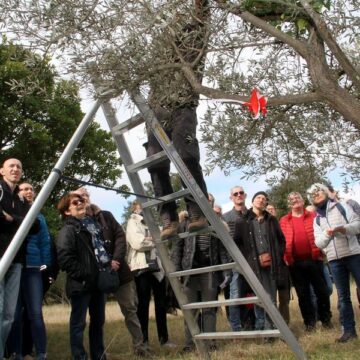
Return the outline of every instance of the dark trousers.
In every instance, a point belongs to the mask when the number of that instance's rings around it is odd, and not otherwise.
[[[189,280],[187,284],[184,288],[184,292],[187,298],[190,303],[197,302],[213,301],[217,300],[218,296],[218,291],[216,286],[212,286],[212,274],[200,274],[198,275],[190,276]],[[201,332],[216,332],[216,308],[204,308],[199,311],[191,310],[194,317],[201,315],[201,319],[198,323]],[[191,333],[189,329],[185,323],[185,346],[194,346],[194,344]],[[214,344],[214,341],[210,341],[208,345]]]
[[[316,310],[311,301],[310,285],[312,286],[316,295],[319,320],[323,323],[327,323],[331,320],[330,299],[323,273],[323,265],[322,261],[306,260],[297,261],[291,266],[289,268],[293,284],[297,293],[299,305],[301,311],[305,326],[313,327],[316,323]]]
[[[182,107],[170,112],[162,108],[155,109],[155,114],[165,130],[167,134],[172,141],[175,148],[196,182],[207,198],[207,190],[200,164],[200,156],[199,145],[196,136],[197,117],[195,107]],[[170,161],[164,161],[149,168],[149,170],[154,189],[155,196],[160,197],[174,192],[173,191],[170,179]],[[153,134],[149,129],[148,131],[147,156],[149,156],[162,151],[162,148]],[[161,213],[169,213],[171,220],[177,220],[176,206],[175,202],[170,202],[162,205]]]
[[[96,292],[80,294],[71,297],[70,334],[70,339],[72,358],[74,360],[84,360],[88,358],[83,344],[83,337],[86,324],[86,318],[87,310],[89,309],[90,320],[89,331],[90,354],[92,360],[105,360],[106,358],[104,351],[103,332],[103,327],[105,320],[105,296],[102,292]]]
[[[155,306],[155,313],[158,337],[160,344],[165,344],[168,340],[168,335],[166,313],[166,286],[165,277],[160,283],[151,272],[147,272],[135,277],[135,280],[138,298],[138,308],[137,313],[141,326],[144,342],[148,342],[149,304],[150,306],[151,293],[153,293]]]

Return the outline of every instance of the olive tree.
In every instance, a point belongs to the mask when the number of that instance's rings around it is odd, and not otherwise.
[[[276,0],[272,1],[256,0],[231,1],[221,0],[168,0],[164,1],[84,0],[76,2],[69,0],[4,0],[0,6],[0,16],[8,35],[38,50],[56,57],[65,64],[66,71],[85,83],[90,83],[92,78],[100,78],[103,86],[114,90],[121,97],[125,89],[139,88],[147,97],[150,85],[163,88],[164,97],[178,96],[170,84],[164,84],[163,79],[172,75],[174,79],[183,78],[183,86],[190,86],[201,95],[207,111],[202,124],[203,140],[208,148],[208,171],[217,165],[228,171],[242,167],[245,176],[254,177],[266,174],[278,174],[283,177],[299,169],[308,168],[309,174],[341,165],[354,177],[358,177],[360,113],[359,35],[359,0]],[[206,62],[201,78],[196,73],[197,58],[190,61],[182,56],[180,36],[197,36],[188,28],[184,33],[183,20],[196,18],[199,4],[208,8],[210,15],[204,20],[204,30],[198,35],[206,38],[203,48],[199,49],[199,58],[206,54]],[[248,100],[250,91],[255,87],[268,98],[268,116],[262,120],[252,120],[246,109],[236,102]],[[217,99],[234,100],[226,104]],[[169,44],[174,51],[168,52]]]

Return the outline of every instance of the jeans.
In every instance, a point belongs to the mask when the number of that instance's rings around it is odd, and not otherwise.
[[[14,318],[17,302],[19,291],[21,272],[22,265],[19,263],[14,263],[10,265],[10,266],[4,277],[0,283],[0,358],[2,358],[4,354],[5,347],[6,341],[12,325]]]
[[[218,294],[217,287],[211,287],[212,282],[210,278],[213,274],[201,274],[199,275],[191,276],[184,290],[185,295],[190,303],[197,302],[214,301],[218,299]],[[200,328],[201,332],[216,332],[216,308],[205,308],[200,311],[192,310],[193,316],[197,314],[201,316]],[[191,333],[185,323],[185,346],[194,346]],[[212,341],[210,345],[214,342]]]
[[[97,292],[86,293],[75,295],[71,297],[70,334],[70,339],[72,358],[74,360],[83,360],[88,359],[83,343],[83,337],[86,324],[86,317],[87,309],[89,309],[90,320],[89,331],[90,354],[92,360],[102,360],[106,359],[103,338],[103,327],[105,320],[105,305],[106,299],[103,293],[96,291]]]
[[[317,310],[320,321],[325,324],[330,322],[332,315],[330,309],[330,297],[323,273],[323,261],[315,261],[310,259],[306,260],[297,261],[291,266],[289,268],[292,280],[298,297],[298,301],[302,316],[306,327],[314,327],[316,323],[316,312],[311,300],[310,285],[312,286],[315,292],[317,300]]]
[[[234,331],[241,331],[247,321],[247,318],[253,317],[252,314],[255,311],[252,309],[248,309],[246,305],[236,305],[232,306],[229,306],[229,321],[233,332]],[[246,297],[247,293],[252,291],[250,287],[243,276],[238,273],[237,271],[233,271],[232,279],[230,285],[230,299],[234,299]]]
[[[44,291],[42,274],[38,268],[23,268],[20,284],[20,289],[17,307],[12,328],[7,341],[7,349],[10,354],[16,354],[20,357],[32,354],[34,344],[38,360],[44,358],[46,353],[46,330],[42,312],[42,303],[44,296]]]
[[[161,345],[168,341],[168,334],[166,314],[166,286],[165,277],[160,283],[149,271],[135,277],[136,286],[139,303],[137,313],[141,326],[143,336],[143,340],[146,344],[149,339],[148,338],[149,308],[151,296],[151,292],[153,291],[155,307],[155,314],[158,338]]]
[[[24,305],[25,306],[30,324],[31,332],[37,356],[41,358],[41,354],[46,354],[46,331],[42,311],[43,287],[42,274],[38,268],[28,268],[23,271],[22,289]]]
[[[274,305],[276,306],[276,289],[277,291],[276,283],[271,273],[270,269],[266,269],[260,268],[261,279],[261,283]],[[270,329],[274,328],[273,322],[266,313],[265,309],[260,306],[256,305],[254,306],[255,318],[255,330],[263,330]]]
[[[122,314],[124,315],[125,323],[132,338],[133,345],[135,349],[141,347],[143,343],[143,337],[140,323],[137,314],[138,304],[138,300],[135,283],[132,279],[132,281],[120,286],[118,290],[114,294],[114,295],[120,307]]]
[[[207,190],[200,164],[200,156],[199,145],[196,136],[197,117],[196,112],[196,107],[187,107],[178,108],[171,112],[159,107],[154,111],[157,117],[169,137],[172,141],[175,148],[196,182],[207,198]],[[149,171],[154,189],[155,196],[160,197],[174,192],[173,191],[169,175],[170,171],[170,163],[168,159],[162,162],[149,167]],[[162,148],[152,132],[148,129],[148,142],[146,146],[147,157],[162,151]],[[176,209],[176,203],[173,201],[162,205],[161,214],[168,213],[172,221],[178,220]],[[186,203],[190,202],[185,198]]]
[[[339,300],[339,307],[341,324],[343,327],[345,333],[356,333],[355,326],[354,313],[351,300],[350,285],[350,274],[352,275],[356,283],[357,287],[360,287],[360,255],[354,255],[331,261],[330,260],[329,264],[335,285],[337,289]]]

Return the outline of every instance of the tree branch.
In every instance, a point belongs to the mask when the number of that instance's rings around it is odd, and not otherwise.
[[[224,99],[238,101],[248,101],[250,96],[249,94],[243,95],[230,94],[226,92],[221,90],[208,87],[201,84],[198,80],[190,65],[185,65],[185,63],[182,67],[182,71],[192,87],[196,92],[210,98],[215,99]],[[307,93],[281,96],[277,97],[273,97],[268,99],[268,106],[291,105],[297,105],[316,102],[322,100],[321,96],[315,92],[311,92]]]
[[[313,22],[316,27],[318,33],[327,45],[334,55],[346,73],[353,82],[356,87],[360,90],[360,74],[357,70],[351,63],[340,47],[335,40],[329,30],[326,24],[316,11],[312,7],[307,0],[300,0],[300,2],[308,14],[311,18]]]
[[[306,43],[295,39],[279,30],[265,21],[247,11],[242,11],[240,7],[230,4],[225,0],[215,0],[219,5],[222,9],[226,10],[235,15],[250,23],[270,35],[285,43],[293,48],[303,57],[306,58],[308,53],[308,49]]]

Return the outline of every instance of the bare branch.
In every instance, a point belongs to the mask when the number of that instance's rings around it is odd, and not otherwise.
[[[359,91],[360,89],[360,74],[358,70],[354,67],[335,40],[332,35],[326,24],[319,15],[313,8],[309,3],[308,0],[300,0],[305,10],[309,15],[313,21],[319,34],[325,42],[344,70],[349,77],[353,82]]]

